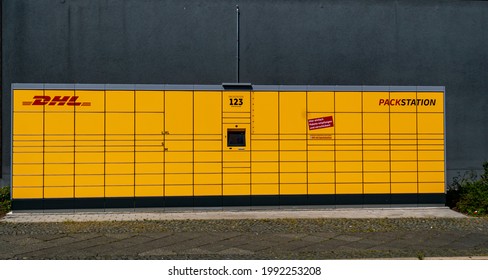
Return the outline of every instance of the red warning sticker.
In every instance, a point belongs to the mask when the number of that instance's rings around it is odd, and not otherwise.
[[[328,117],[324,117],[311,119],[308,120],[309,130],[313,130],[318,129],[333,127],[333,117],[331,116],[326,116]]]

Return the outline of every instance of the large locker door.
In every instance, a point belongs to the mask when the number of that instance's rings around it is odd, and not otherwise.
[[[164,179],[165,187],[164,193],[166,206],[192,206],[194,193],[193,186],[193,91],[165,91],[165,163],[164,165],[165,175]]]

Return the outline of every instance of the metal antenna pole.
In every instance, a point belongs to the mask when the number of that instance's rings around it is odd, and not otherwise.
[[[239,7],[240,6],[236,5],[236,32],[237,38],[236,45],[237,43],[236,50],[236,78],[238,84],[240,81],[240,36],[240,14]]]

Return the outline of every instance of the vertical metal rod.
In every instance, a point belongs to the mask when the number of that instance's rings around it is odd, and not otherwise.
[[[237,37],[236,46],[236,78],[238,84],[240,81],[240,14],[239,7],[240,6],[236,5],[236,32]]]

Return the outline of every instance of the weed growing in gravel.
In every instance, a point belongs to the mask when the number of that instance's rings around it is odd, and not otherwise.
[[[10,211],[11,209],[10,189],[10,187],[6,186],[2,186],[4,187],[0,187],[0,215],[1,215]]]
[[[456,207],[458,211],[474,216],[488,215],[488,161],[483,164],[484,173],[479,176],[473,172],[469,172],[461,176],[455,177],[448,191],[448,195],[452,197]]]

